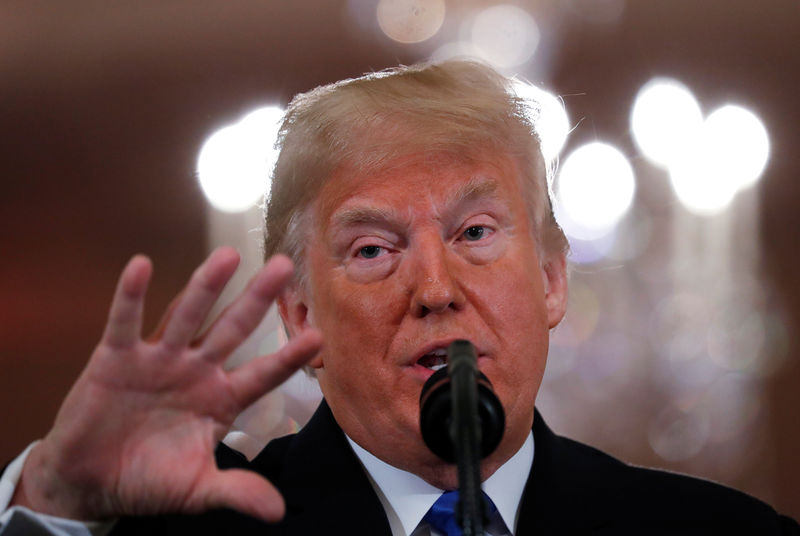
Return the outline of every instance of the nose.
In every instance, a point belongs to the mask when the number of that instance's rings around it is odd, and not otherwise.
[[[448,311],[456,311],[462,308],[464,300],[464,296],[458,281],[453,271],[455,259],[440,238],[428,240],[417,245],[415,258],[412,263],[413,267],[411,290],[412,298],[411,308],[414,315],[420,318],[433,314],[438,314]]]

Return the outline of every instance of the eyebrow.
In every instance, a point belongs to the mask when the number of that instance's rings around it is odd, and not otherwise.
[[[380,224],[396,220],[396,211],[369,206],[363,206],[349,208],[336,213],[331,220],[334,227],[346,227],[360,225]],[[446,198],[445,207],[455,208],[466,202],[484,198],[495,198],[498,185],[495,179],[480,177],[472,177],[462,184],[451,194]]]
[[[448,196],[446,206],[451,207],[457,206],[465,202],[471,201],[483,198],[495,198],[498,187],[498,183],[495,179],[482,177],[472,177],[461,185],[452,195]]]
[[[375,224],[392,220],[392,215],[394,211],[390,211],[374,207],[364,206],[366,207],[356,207],[344,210],[335,214],[333,218],[333,226],[347,226]]]

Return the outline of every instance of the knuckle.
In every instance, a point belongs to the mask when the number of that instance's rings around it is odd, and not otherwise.
[[[197,268],[194,272],[190,280],[190,286],[200,291],[211,293],[214,293],[218,291],[219,284],[217,284],[208,272],[208,268],[204,265]]]

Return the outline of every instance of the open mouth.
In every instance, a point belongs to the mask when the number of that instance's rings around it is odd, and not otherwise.
[[[417,361],[417,365],[427,368],[433,371],[436,371],[447,366],[447,350],[444,348],[438,348],[425,354]]]

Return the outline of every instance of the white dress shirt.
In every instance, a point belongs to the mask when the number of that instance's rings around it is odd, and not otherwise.
[[[429,484],[416,475],[387,464],[364,449],[347,437],[352,448],[364,467],[389,519],[393,536],[439,536],[438,532],[434,530],[422,519],[433,504],[444,491]],[[492,536],[500,536],[513,535],[516,529],[523,491],[532,467],[534,455],[534,445],[533,436],[530,432],[521,449],[482,484],[482,488],[495,504],[499,515],[492,519],[486,529],[486,533]]]

